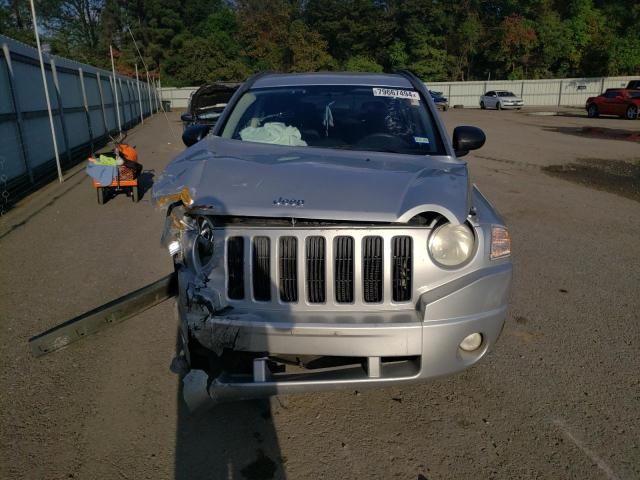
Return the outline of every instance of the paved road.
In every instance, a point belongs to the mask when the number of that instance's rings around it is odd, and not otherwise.
[[[159,244],[162,214],[151,206],[148,191],[138,205],[121,195],[102,206],[97,205],[94,191],[82,170],[69,178],[65,186],[53,185],[37,193],[0,220],[0,427],[0,478],[227,479],[307,478],[378,479],[523,478],[640,479],[640,296],[640,207],[636,201],[546,175],[540,167],[586,159],[640,161],[638,142],[581,137],[583,126],[640,131],[640,122],[572,117],[536,117],[514,112],[450,111],[443,114],[448,125],[475,124],[487,130],[489,144],[468,160],[475,181],[506,217],[514,238],[515,281],[510,317],[498,347],[482,364],[462,374],[419,386],[360,392],[351,391],[276,398],[266,401],[224,405],[200,417],[188,416],[180,399],[179,379],[168,370],[177,336],[171,301],[60,352],[38,359],[31,358],[26,341],[31,335],[154,280],[171,270],[168,256]],[[130,136],[146,168],[156,174],[182,147],[163,117],[156,116]],[[174,132],[181,130],[174,113],[171,124]]]

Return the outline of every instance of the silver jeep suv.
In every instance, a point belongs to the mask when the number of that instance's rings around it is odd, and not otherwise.
[[[190,408],[195,409],[221,401],[346,387],[358,388],[414,383],[458,372],[480,361],[497,340],[504,325],[512,270],[510,236],[500,217],[469,179],[467,165],[460,157],[484,144],[484,133],[475,127],[456,127],[451,142],[423,83],[407,71],[396,74],[315,73],[305,74],[263,74],[252,77],[236,92],[213,130],[170,163],[156,182],[153,193],[156,204],[168,210],[163,240],[173,258],[179,281],[178,309],[182,343],[176,361],[184,375],[184,394]]]

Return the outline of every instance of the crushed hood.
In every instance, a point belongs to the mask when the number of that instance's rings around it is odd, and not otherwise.
[[[187,188],[193,201],[192,207],[207,207],[222,215],[388,222],[405,222],[421,212],[430,211],[441,213],[453,223],[463,223],[469,212],[469,182],[466,164],[453,162],[447,157],[430,157],[306,147],[293,147],[244,142],[210,136],[188,149],[171,162],[157,179],[153,188],[153,199],[176,194]],[[288,201],[294,204],[304,202],[303,206],[291,206]]]

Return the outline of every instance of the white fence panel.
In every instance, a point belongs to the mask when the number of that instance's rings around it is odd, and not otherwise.
[[[467,108],[479,107],[479,99],[482,94],[491,90],[508,90],[523,98],[525,106],[583,106],[588,97],[598,95],[608,88],[620,88],[626,86],[629,80],[640,77],[640,73],[638,76],[604,78],[600,77],[532,80],[498,80],[455,82],[426,82],[427,87],[434,91],[442,92],[448,99],[451,106],[461,105]],[[162,99],[170,101],[173,108],[187,108],[191,94],[196,91],[198,87],[167,87],[158,89]]]
[[[184,87],[180,88],[172,87],[166,87],[159,90],[162,100],[170,101],[172,108],[187,108],[191,94],[196,91],[198,87]]]
[[[525,106],[583,106],[588,97],[598,95],[608,88],[620,88],[626,86],[629,80],[640,77],[640,73],[638,76],[602,78],[604,77],[531,80],[496,80],[461,82],[430,82],[426,85],[432,90],[442,92],[449,100],[450,106],[459,105],[466,107],[479,107],[479,97],[484,93],[491,90],[508,90],[523,98]]]

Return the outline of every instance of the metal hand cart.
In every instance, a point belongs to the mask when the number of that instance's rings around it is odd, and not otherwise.
[[[128,196],[130,195],[133,202],[138,202],[140,197],[140,189],[137,176],[135,170],[134,170],[123,165],[117,167],[117,172],[116,177],[109,185],[103,185],[92,179],[93,185],[96,189],[97,193],[97,200],[100,205],[104,204],[107,193],[112,193],[116,194],[120,192],[125,192]]]

